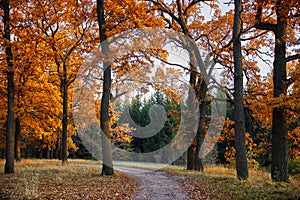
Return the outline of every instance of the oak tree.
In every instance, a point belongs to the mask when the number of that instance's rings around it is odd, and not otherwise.
[[[5,1],[1,1],[1,7],[3,10],[4,14],[3,18],[4,30],[4,34],[3,36],[4,40],[5,58],[7,65],[7,96],[8,94],[7,101],[7,112],[6,133],[6,159],[4,172],[7,173],[14,173],[14,138],[15,132],[14,105],[14,70],[13,57],[11,43],[11,38],[10,9],[10,1],[8,0],[3,0]]]
[[[271,31],[274,33],[275,38],[274,61],[273,65],[274,71],[273,77],[274,91],[273,95],[276,99],[287,94],[288,81],[287,80],[287,71],[286,66],[288,62],[300,58],[300,54],[291,55],[287,56],[287,48],[288,38],[293,35],[288,34],[290,27],[299,19],[299,2],[295,1],[276,1],[272,2],[266,1],[257,1],[257,9],[255,26],[257,29]],[[288,134],[287,111],[283,106],[273,107],[272,114],[272,168],[271,172],[273,181],[288,181]],[[269,17],[262,14],[266,6],[272,10],[267,10],[273,14]]]

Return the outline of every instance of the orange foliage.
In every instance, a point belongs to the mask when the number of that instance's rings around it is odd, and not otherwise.
[[[218,142],[226,142],[226,151],[224,155],[225,159],[228,161],[233,158],[234,158],[236,153],[234,145],[235,137],[235,131],[233,127],[234,123],[235,122],[229,119],[226,119],[225,121],[223,130],[220,137],[219,136]],[[256,145],[251,137],[249,133],[246,132],[245,135],[245,142],[247,149],[248,153],[248,157],[253,157],[253,148],[257,146]]]

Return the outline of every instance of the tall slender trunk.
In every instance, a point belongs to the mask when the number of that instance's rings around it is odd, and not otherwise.
[[[4,0],[3,2],[2,0],[2,5],[4,13],[3,19],[4,27],[4,37],[6,45],[5,48],[6,59],[8,67],[7,79],[8,81],[7,92],[8,90],[8,110],[7,116],[6,139],[6,159],[4,173],[14,173],[14,136],[15,132],[14,109],[14,70],[13,61],[12,63],[13,57],[12,50],[10,40],[10,7],[9,0]]]
[[[21,132],[20,134],[21,130],[21,124],[20,124],[21,122],[19,117],[16,117],[15,122],[15,156],[16,162],[20,162],[21,160]]]
[[[244,117],[243,94],[243,78],[242,57],[241,46],[240,35],[242,31],[242,22],[241,20],[242,4],[241,0],[235,0],[234,26],[233,35],[234,60],[234,118],[235,138],[236,160],[236,166],[237,176],[239,180],[244,180],[248,178],[248,168],[245,141],[245,121]]]
[[[273,108],[272,133],[272,162],[271,175],[273,180],[278,181],[288,181],[288,138],[287,127],[286,110],[281,107],[277,108]],[[274,89],[274,97],[278,97],[281,95],[285,95],[287,90],[285,82],[287,78],[286,77],[286,63],[285,59],[286,49],[286,43],[284,38],[287,22],[283,20],[278,20],[277,24],[277,28],[275,34],[275,50],[274,71],[273,79]]]
[[[68,94],[67,75],[67,67],[65,63],[63,65],[63,76],[62,80],[63,94],[63,109],[62,128],[62,132],[61,153],[62,165],[66,165],[67,163],[67,139],[68,129],[67,131],[68,123]]]
[[[287,95],[287,87],[286,83],[287,79],[286,64],[287,61],[286,56],[287,18],[287,14],[290,9],[289,4],[283,1],[276,1],[276,9],[277,23],[262,22],[262,17],[263,5],[259,4],[257,10],[255,28],[262,30],[267,30],[272,31],[275,35],[275,57],[273,65],[274,68],[273,81],[274,90],[273,95],[276,98],[282,95]],[[274,181],[288,181],[288,127],[287,122],[286,111],[284,107],[277,107],[273,108],[272,115],[272,130],[271,134],[272,138],[272,161],[271,176]],[[299,59],[296,56],[295,59]]]
[[[103,163],[101,175],[113,175],[114,173],[113,165],[112,161],[111,138],[111,128],[109,116],[110,95],[111,89],[111,68],[108,62],[105,62],[104,65],[106,68],[103,73],[103,89],[101,103],[100,118],[101,128],[104,133],[102,136],[102,145]],[[104,10],[104,0],[97,0],[97,13],[101,46],[101,50],[104,56],[109,54],[109,48],[107,40],[106,31],[104,27],[105,23]]]

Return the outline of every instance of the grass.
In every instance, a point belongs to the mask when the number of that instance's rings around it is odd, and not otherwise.
[[[184,189],[189,195],[191,199],[222,199],[226,200],[233,199],[279,199],[288,199],[295,200],[300,199],[300,179],[295,177],[290,179],[290,183],[276,183],[272,182],[269,174],[264,171],[258,170],[249,170],[249,179],[246,181],[241,181],[237,180],[235,170],[229,168],[212,166],[205,169],[204,173],[200,172],[192,172],[172,166],[165,169],[168,172],[174,175],[178,175],[186,177],[186,179],[177,179]]]
[[[30,160],[24,160],[20,163],[15,163],[15,174],[3,174],[4,164],[4,160],[0,160],[0,199],[130,199],[136,192],[138,187],[136,182],[130,177],[118,172],[112,177],[99,175],[101,170],[99,161],[85,160],[75,160],[69,159],[69,166],[61,166],[61,162],[57,160],[47,160],[34,159]],[[204,173],[198,172],[187,171],[181,167],[171,166],[161,169],[172,175],[173,180],[178,182],[189,195],[191,199],[199,200],[204,199],[268,199],[291,199],[295,200],[300,199],[300,176],[290,178],[290,183],[276,183],[272,182],[270,176],[267,172],[260,170],[249,170],[249,179],[246,181],[238,181],[234,169],[218,166],[207,166]],[[157,166],[154,164],[145,163],[115,162],[115,165],[152,169],[156,169],[163,166]]]
[[[166,164],[162,164],[147,162],[138,162],[122,161],[115,161],[112,163],[116,166],[121,166],[128,167],[139,168],[151,170],[156,170],[164,168],[170,165]]]
[[[69,165],[65,166],[62,166],[60,161],[56,160],[43,160],[33,159],[31,160],[24,160],[20,163],[15,163],[15,174],[4,174],[4,160],[0,160],[0,199],[121,199],[130,199],[135,194],[137,187],[137,183],[130,177],[118,172],[113,177],[107,176],[100,176],[101,168],[95,164],[99,165],[99,161],[69,160]],[[90,166],[78,165],[79,164],[92,164]]]

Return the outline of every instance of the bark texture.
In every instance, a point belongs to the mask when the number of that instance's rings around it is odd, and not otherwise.
[[[245,121],[244,117],[243,94],[243,78],[242,57],[240,36],[242,29],[241,13],[242,11],[242,4],[241,0],[235,0],[234,28],[233,33],[234,60],[234,118],[235,138],[236,160],[236,166],[237,176],[239,180],[244,180],[248,178],[248,168],[245,141]]]
[[[111,91],[111,69],[109,63],[105,62],[104,65],[106,68],[103,73],[103,89],[101,103],[100,116],[100,120],[101,128],[104,134],[102,134],[102,145],[103,163],[101,175],[114,175],[114,172],[112,160],[111,139],[111,128],[109,116],[110,95]],[[107,40],[106,31],[104,27],[105,23],[104,10],[104,0],[97,0],[97,14],[98,18],[99,30],[101,46],[101,50],[104,56],[109,54],[109,48]]]
[[[288,137],[286,111],[283,107],[279,107],[277,108],[273,108],[272,133],[272,162],[271,175],[273,180],[280,181],[288,181]],[[287,25],[287,21],[281,21],[281,20],[277,22],[277,28],[275,34],[275,41],[279,41],[275,43],[275,49],[274,72],[273,78],[274,88],[274,97],[278,97],[281,95],[285,95],[287,91],[285,81],[286,83],[286,64],[285,60],[286,48],[286,43],[284,39],[285,31]]]
[[[207,108],[207,99],[206,101],[207,94],[208,88],[207,90],[207,85],[203,78],[199,78],[198,81],[196,89],[196,93],[198,98],[199,98],[199,112],[200,116],[199,121],[199,125],[197,130],[196,139],[196,148],[194,166],[194,170],[198,171],[202,171],[205,169],[204,168],[201,156],[201,149],[203,145],[206,134],[206,130]]]
[[[289,9],[288,5],[283,1],[277,1],[275,6],[276,10],[277,23],[262,22],[262,5],[258,5],[256,17],[256,21],[255,28],[262,30],[267,30],[272,31],[275,35],[275,56],[273,66],[274,70],[273,79],[274,91],[273,96],[278,97],[281,95],[286,95],[287,91],[287,80],[286,63],[292,59],[286,59],[286,43],[287,19],[286,14]],[[274,181],[288,181],[288,131],[287,122],[286,111],[284,107],[277,107],[273,108],[272,115],[272,129],[271,133],[272,139],[272,159],[271,176]]]
[[[61,153],[62,165],[66,165],[68,163],[67,158],[67,146],[68,128],[67,130],[68,124],[68,93],[67,74],[67,68],[66,64],[63,64],[63,75],[61,81],[62,87],[63,105],[63,109],[62,128],[62,132]]]
[[[16,117],[15,122],[15,156],[16,162],[20,162],[21,160],[21,132],[20,134],[21,129],[20,118],[18,117]]]
[[[7,80],[8,84],[7,88],[8,94],[8,111],[7,115],[6,138],[6,159],[4,173],[14,173],[14,136],[15,132],[14,109],[14,74],[13,57],[11,45],[10,40],[10,7],[9,0],[5,0],[3,1],[2,2],[2,6],[4,13],[3,20],[4,26],[4,30],[5,48],[6,60],[8,67]]]

